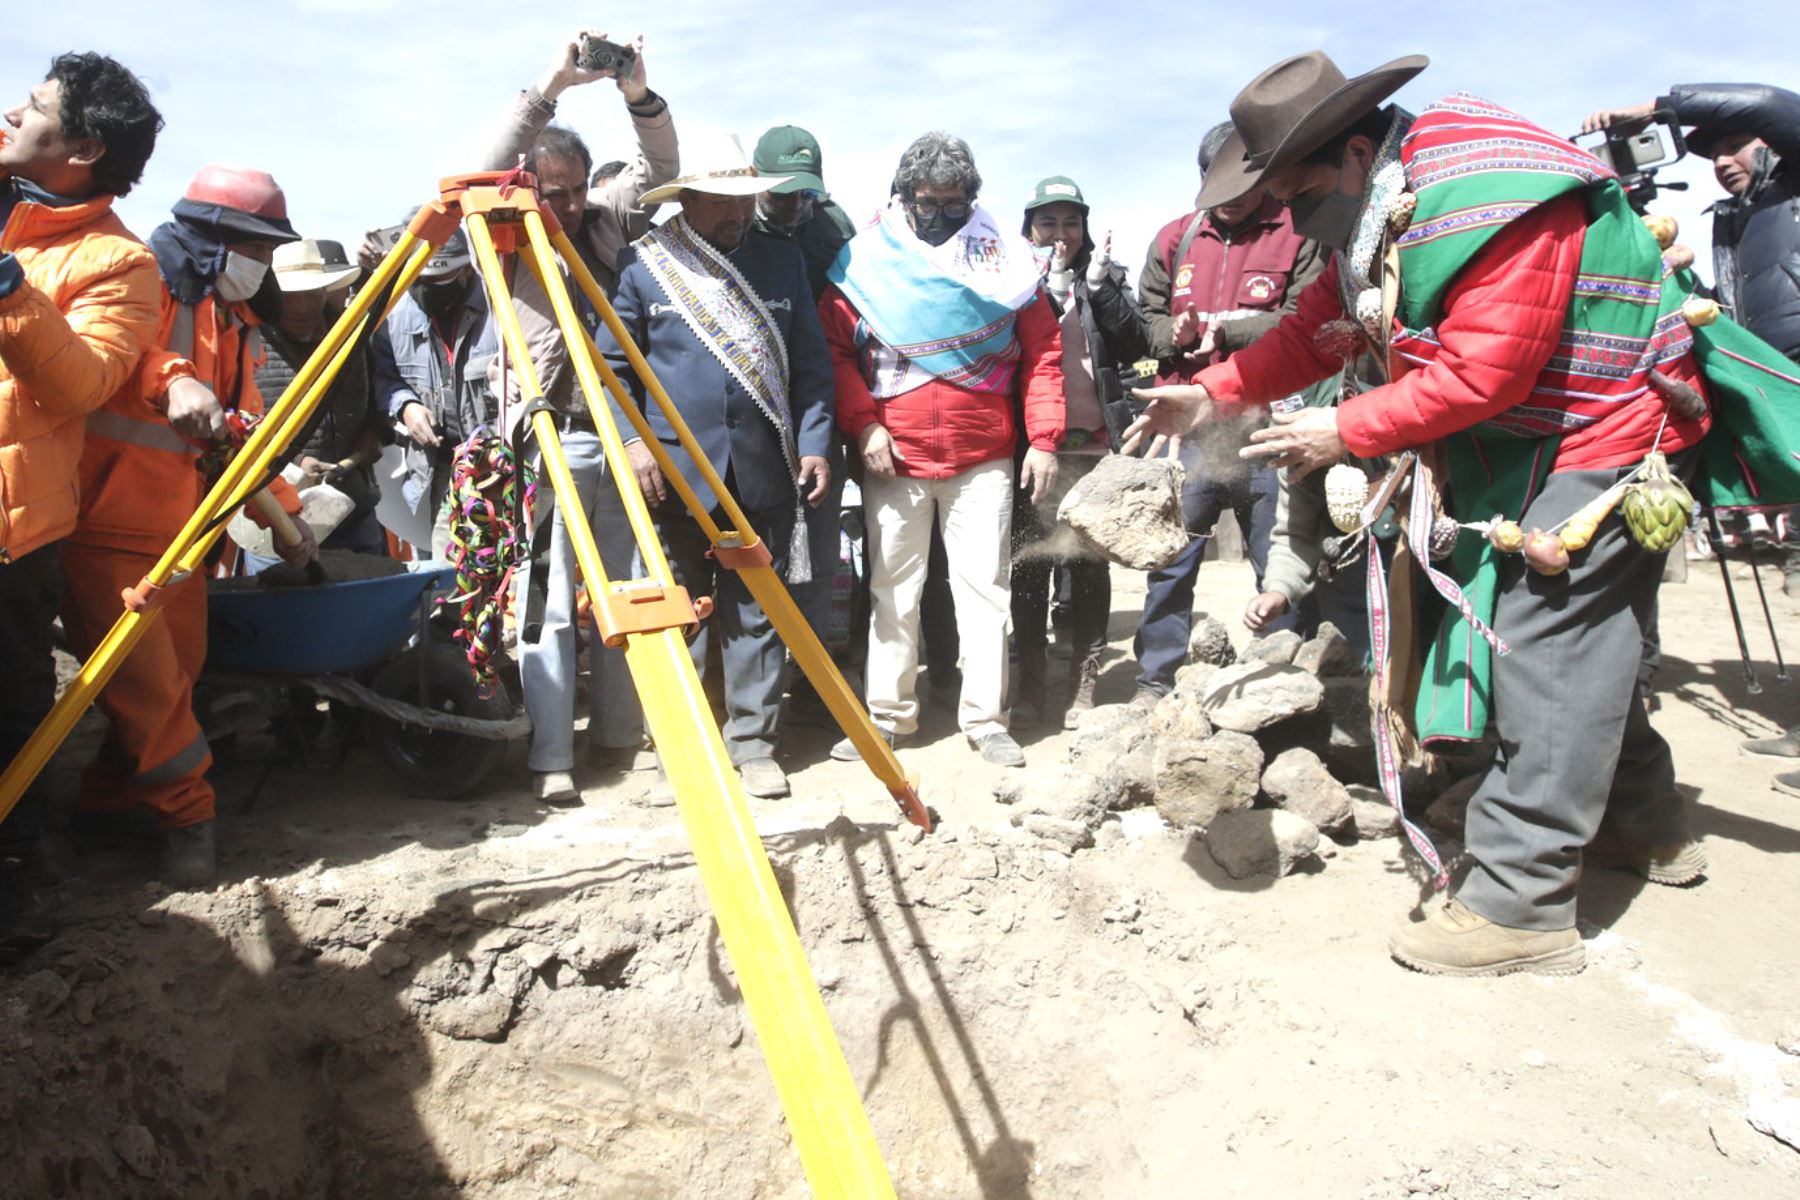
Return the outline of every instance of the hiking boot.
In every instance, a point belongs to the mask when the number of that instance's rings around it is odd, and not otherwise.
[[[1163,693],[1144,688],[1138,688],[1127,707],[1128,713],[1135,717],[1140,718],[1149,716],[1165,697]]]
[[[1678,887],[1698,882],[1704,875],[1707,865],[1706,856],[1699,842],[1691,839],[1678,843],[1658,845],[1639,842],[1602,831],[1588,848],[1587,855],[1595,861],[1633,871],[1654,884]]]
[[[1740,743],[1739,752],[1748,756],[1781,759],[1800,759],[1800,727],[1795,727],[1776,737],[1750,740]]]
[[[1800,797],[1800,771],[1790,771],[1775,776],[1772,781],[1772,786],[1774,790],[1791,796]]]
[[[209,888],[216,882],[217,868],[214,821],[207,821],[164,832],[158,872],[159,879],[173,891],[191,891]]]
[[[1014,699],[1010,715],[1010,723],[1013,728],[1028,729],[1037,727],[1043,720],[1046,702],[1047,653],[1044,646],[1021,649],[1019,657],[1019,672],[1014,687]]]
[[[1095,693],[1100,671],[1100,654],[1096,651],[1085,654],[1073,663],[1073,694],[1063,719],[1063,727],[1066,731],[1075,729],[1084,713],[1093,709],[1095,702]]]
[[[1002,767],[1023,767],[1025,763],[1024,753],[1016,741],[1007,732],[996,732],[977,739],[972,738],[971,743],[985,762]]]
[[[567,771],[544,771],[534,773],[533,786],[533,798],[551,807],[564,808],[579,807],[582,803],[580,794],[573,781],[571,773]]]
[[[737,766],[745,791],[751,796],[767,799],[783,798],[791,794],[789,782],[784,772],[772,757],[764,756],[747,760]]]
[[[0,859],[0,965],[9,965],[50,941],[54,935],[54,924],[49,910],[37,895],[29,867],[19,859]]]
[[[1575,928],[1544,932],[1500,926],[1470,910],[1455,898],[1429,912],[1425,921],[1407,925],[1389,940],[1390,954],[1402,965],[1425,974],[1461,976],[1499,976],[1517,972],[1552,975],[1578,974],[1585,966],[1585,950]]]
[[[856,762],[862,759],[861,752],[850,738],[846,737],[833,746],[830,752],[830,759],[842,762]],[[877,727],[877,731],[892,749],[898,749],[910,743],[911,735],[899,735],[892,731]]]

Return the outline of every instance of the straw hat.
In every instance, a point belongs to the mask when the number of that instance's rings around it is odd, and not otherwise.
[[[343,245],[336,241],[317,239],[302,240],[277,246],[273,253],[271,265],[281,291],[286,292],[326,290],[349,286],[361,275],[362,267],[349,262]]]
[[[639,204],[648,206],[676,198],[684,189],[728,196],[744,196],[760,194],[789,181],[789,175],[759,175],[735,135],[718,135],[711,138],[690,138],[683,150],[683,159],[690,164],[679,176],[642,194]]]

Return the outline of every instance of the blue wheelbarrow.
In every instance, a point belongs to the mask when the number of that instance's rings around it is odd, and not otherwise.
[[[451,586],[453,569],[425,562],[404,573],[367,579],[285,588],[213,584],[208,597],[208,656],[204,671],[206,681],[225,687],[303,689],[376,715],[370,729],[375,750],[407,793],[448,800],[466,793],[483,781],[505,756],[505,743],[529,735],[530,723],[503,688],[483,698],[461,649],[439,636],[429,618],[436,598]]]

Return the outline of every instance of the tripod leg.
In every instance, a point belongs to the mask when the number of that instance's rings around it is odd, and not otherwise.
[[[1762,687],[1756,676],[1748,648],[1746,634],[1729,569],[1723,531],[1716,510],[1709,510],[1708,517],[1716,555],[1719,564],[1745,675],[1747,691],[1753,695],[1762,693]]]
[[[655,580],[618,586],[606,580],[593,534],[582,514],[551,412],[540,404],[541,386],[512,303],[486,218],[474,205],[489,203],[486,197],[469,198],[468,229],[497,320],[520,378],[539,446],[589,591],[610,641],[620,639],[691,843],[699,870],[804,1168],[816,1196],[893,1197],[894,1193],[855,1083],[838,1043],[720,733],[713,719],[681,630],[695,615],[682,590]],[[560,322],[612,466],[626,480],[623,446],[598,397],[590,358],[575,349],[587,343],[577,321]],[[561,317],[574,317],[567,293],[542,250],[544,226],[533,208],[524,209],[546,288]],[[641,496],[626,512],[645,558],[666,580],[668,567]]]
[[[917,779],[908,775],[786,590],[743,512],[715,472],[680,413],[565,234],[550,241],[537,214],[526,213],[525,225],[539,259],[549,261],[553,244],[581,288],[624,351],[635,372],[714,493],[735,528],[731,536],[718,529],[667,456],[642,413],[580,325],[564,288],[548,288],[569,345],[586,347],[586,354],[571,353],[597,428],[612,430],[612,441],[618,439],[609,408],[600,401],[603,382],[658,462],[664,475],[713,544],[719,563],[738,570],[749,591],[767,614],[809,681],[868,765],[914,824],[930,831],[932,818],[918,795]],[[622,486],[630,480],[629,470],[622,472]]]
[[[1760,565],[1753,538],[1747,550],[1753,580],[1770,637],[1777,666],[1776,680],[1781,683],[1787,683],[1789,678],[1762,578],[1760,572]]]

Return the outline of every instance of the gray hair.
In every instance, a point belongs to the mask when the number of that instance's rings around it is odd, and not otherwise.
[[[920,185],[941,188],[960,188],[971,201],[978,195],[982,179],[975,165],[971,149],[964,140],[935,130],[915,140],[904,153],[894,179],[893,189],[907,202],[912,202]]]

